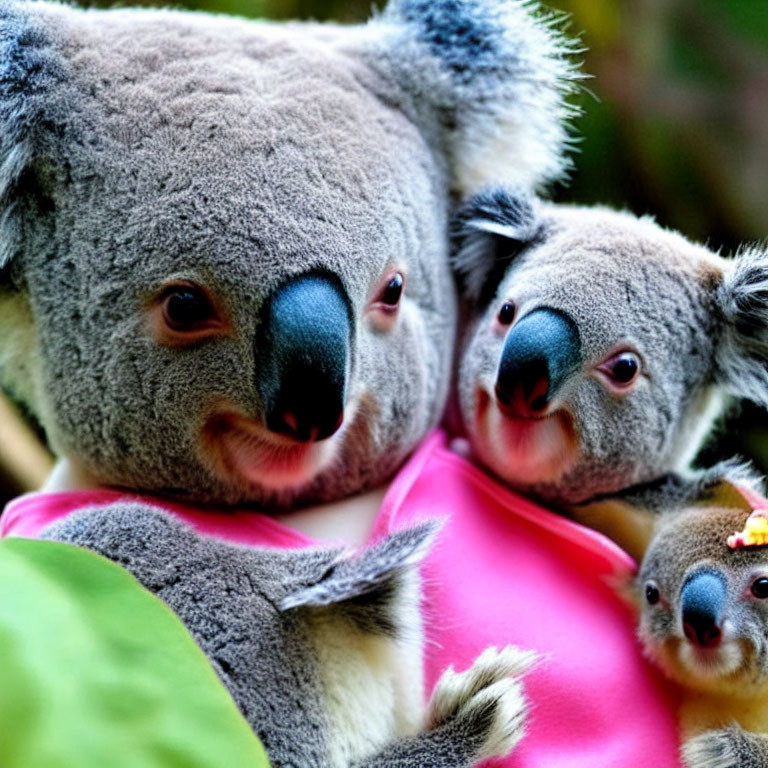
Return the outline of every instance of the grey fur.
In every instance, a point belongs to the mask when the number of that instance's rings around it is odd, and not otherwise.
[[[744,248],[738,253],[719,288],[718,301],[725,319],[725,337],[721,342],[718,362],[721,375],[735,394],[758,403],[763,406],[768,406],[768,255],[763,248]]]
[[[726,544],[728,537],[743,528],[752,507],[727,488],[721,488],[716,503],[692,508],[672,509],[660,519],[636,580],[635,592],[640,614],[640,636],[647,655],[685,689],[681,699],[681,719],[684,735],[683,756],[687,768],[759,768],[768,763],[768,604],[750,594],[751,583],[768,573],[768,552],[764,546],[730,550]],[[721,576],[727,586],[722,644],[704,657],[691,652],[683,630],[679,594],[689,576],[704,569]],[[651,605],[644,597],[644,588],[652,583],[658,590],[661,599]]]
[[[765,329],[768,320],[765,281],[768,277],[768,261],[761,251],[738,253],[733,263],[652,222],[603,208],[584,208],[532,203],[524,197],[517,214],[505,216],[517,191],[503,188],[487,192],[463,209],[455,265],[476,288],[503,269],[485,303],[476,302],[460,355],[458,392],[464,423],[480,460],[508,482],[560,506],[577,504],[637,486],[650,490],[648,483],[655,482],[656,504],[665,504],[664,493],[690,498],[706,480],[690,473],[687,468],[729,392],[765,403],[767,395]],[[583,366],[569,381],[547,413],[563,413],[574,436],[567,450],[553,455],[552,468],[537,478],[531,468],[521,469],[515,463],[526,457],[533,464],[540,446],[528,445],[527,456],[511,457],[484,435],[478,403],[482,390],[494,409],[493,386],[506,334],[493,326],[501,304],[510,300],[519,307],[516,320],[542,305],[562,312],[575,322],[582,340]],[[596,368],[613,353],[628,346],[640,354],[642,373],[633,391],[620,397],[610,392]],[[662,482],[665,475],[676,476],[671,486]],[[490,201],[499,198],[495,211]]]
[[[682,473],[669,473],[653,479],[645,483],[631,486],[605,496],[598,495],[589,500],[593,502],[608,498],[621,500],[634,507],[650,511],[655,515],[695,504],[707,504],[724,482],[761,493],[764,489],[763,479],[750,464],[736,459],[727,459],[719,462],[710,468],[692,470]]]
[[[508,151],[492,164],[532,186],[561,173],[565,90],[571,76],[564,42],[522,2],[397,2],[365,26],[281,25],[181,12],[132,9],[86,12],[50,2],[0,1],[0,265],[5,267],[0,295],[0,370],[3,382],[36,411],[56,452],[73,458],[102,483],[188,497],[201,503],[256,504],[275,509],[337,499],[384,483],[442,414],[447,393],[456,308],[446,256],[450,185],[471,189],[492,178],[467,178],[462,162],[505,145]],[[346,421],[308,477],[277,487],[231,475],[201,437],[220,404],[257,424],[265,418],[254,380],[260,376],[257,336],[263,306],[273,288],[312,270],[323,270],[341,281],[354,315]],[[147,307],[171,278],[203,284],[228,317],[232,332],[192,347],[158,346],[147,331]],[[366,310],[386,272],[396,267],[406,272],[405,296],[397,322],[385,333],[371,324]]]
[[[745,731],[737,726],[730,727],[706,732],[688,741],[683,748],[683,755],[686,768],[764,768],[768,762],[768,736]]]
[[[333,549],[278,550],[238,546],[196,535],[192,529],[156,509],[132,502],[119,502],[104,508],[80,511],[47,528],[44,537],[85,546],[122,565],[179,614],[211,662],[237,704],[262,741],[275,768],[385,768],[392,766],[467,768],[486,755],[500,723],[519,739],[525,709],[504,712],[504,697],[490,688],[505,676],[522,670],[500,664],[452,708],[419,734],[420,722],[404,722],[411,706],[418,713],[422,697],[419,660],[420,621],[417,600],[417,568],[437,530],[435,523],[401,531],[354,557]],[[373,709],[374,723],[360,711],[338,723],[332,713],[340,707],[339,691],[328,688],[336,666],[354,663],[362,655],[366,678],[361,693],[351,686],[340,690],[353,703],[362,694]],[[381,666],[385,654],[416,658],[415,676],[396,667]],[[327,648],[326,632],[333,633],[334,648]],[[360,653],[365,641],[379,643]],[[370,685],[383,676],[381,691]],[[518,739],[508,740],[501,755]],[[384,733],[380,724],[392,723]]]

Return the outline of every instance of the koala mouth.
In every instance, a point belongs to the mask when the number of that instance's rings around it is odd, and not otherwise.
[[[259,422],[236,413],[218,413],[208,419],[203,431],[203,441],[208,455],[212,457],[216,471],[238,485],[257,486],[273,491],[280,491],[297,488],[309,482],[332,462],[336,454],[338,441],[337,434],[330,439],[319,442],[297,442],[269,432]]]
[[[743,668],[745,661],[745,654],[739,639],[735,637],[725,639],[718,647],[708,648],[699,647],[684,639],[678,640],[676,651],[668,647],[667,652],[677,660],[679,665],[683,670],[683,674],[679,676],[684,681],[692,677],[701,685],[713,684],[718,685],[727,678],[735,675]]]
[[[556,482],[577,462],[579,451],[572,419],[565,410],[559,409],[547,414],[532,416],[513,415],[503,409],[485,388],[479,388],[476,397],[476,448],[482,460],[491,467],[493,471],[508,482],[519,487],[527,487],[534,484]]]

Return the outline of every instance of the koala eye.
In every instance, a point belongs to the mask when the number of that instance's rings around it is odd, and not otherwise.
[[[628,389],[631,384],[637,379],[640,371],[640,361],[639,356],[635,353],[627,350],[617,353],[600,365],[598,368],[609,380],[612,385],[620,390]]]
[[[374,328],[381,332],[388,332],[395,327],[398,316],[398,311],[405,287],[405,276],[399,270],[386,275],[376,290],[375,297],[369,304],[367,308],[367,315]]]
[[[658,587],[654,581],[648,581],[645,586],[644,592],[646,601],[650,606],[656,605],[660,600],[660,592]]]
[[[768,598],[768,578],[764,577],[759,577],[751,584],[751,592],[756,598],[763,599]]]
[[[511,324],[514,319],[516,310],[515,304],[511,302],[505,302],[499,310],[497,317],[498,323],[505,326]]]
[[[207,296],[199,289],[193,286],[178,286],[169,290],[166,294],[163,303],[163,316],[169,326],[175,330],[184,330],[190,328],[197,328],[215,319],[216,314]]]
[[[404,285],[404,278],[401,272],[395,272],[386,284],[378,300],[383,305],[389,308],[393,308],[397,306],[403,293]]]

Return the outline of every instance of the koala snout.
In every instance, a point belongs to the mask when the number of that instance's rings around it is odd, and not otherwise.
[[[351,307],[345,291],[338,280],[331,275],[309,274],[289,281],[275,291],[266,303],[256,351],[259,384],[267,429],[300,442],[318,441],[328,438],[338,430],[343,421],[352,339]]]
[[[725,578],[718,572],[709,570],[696,572],[686,580],[681,593],[681,617],[685,636],[692,643],[702,648],[713,648],[719,645],[722,635],[722,627],[727,596]]]
[[[530,417],[539,415],[545,411],[565,382],[581,365],[581,343],[577,327],[569,317],[560,311],[548,308],[540,308],[521,318],[511,329],[506,338],[500,361],[495,390],[497,399],[504,408],[517,416]]]

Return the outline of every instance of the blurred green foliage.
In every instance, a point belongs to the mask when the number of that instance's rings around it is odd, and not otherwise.
[[[0,542],[0,751],[3,768],[193,768],[269,768],[266,753],[207,660],[176,615],[116,564],[76,547],[53,542],[8,537]]]

